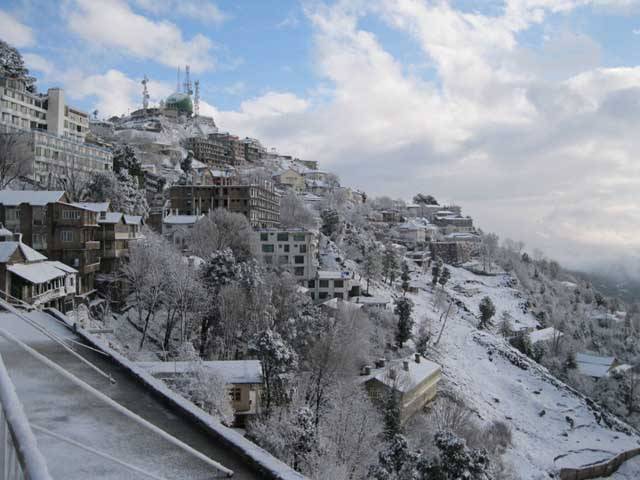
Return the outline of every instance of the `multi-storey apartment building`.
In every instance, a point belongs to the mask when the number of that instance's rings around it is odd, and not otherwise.
[[[353,273],[349,272],[331,271],[317,271],[315,278],[308,280],[307,284],[311,298],[316,301],[322,301],[334,298],[346,300],[352,297],[360,295],[360,285],[354,278]]]
[[[80,110],[65,104],[64,91],[58,88],[49,89],[46,94],[38,94],[27,91],[25,81],[0,77],[0,134],[15,132],[29,132],[24,139],[28,146],[29,156],[24,160],[31,163],[29,171],[34,181],[45,183],[53,178],[68,176],[73,172],[83,172],[87,173],[110,170],[113,164],[111,151],[102,147],[85,143],[85,138],[89,130],[89,122],[88,115]]]
[[[77,271],[59,261],[51,261],[45,256],[23,243],[21,234],[15,234],[3,227],[0,228],[0,296],[11,303],[27,304],[39,307],[53,307],[65,312],[72,309],[77,286]]]
[[[13,191],[5,190],[0,192],[0,221],[11,231],[21,233],[25,243],[51,259],[58,260],[79,271],[79,284],[77,290],[80,295],[91,292],[94,287],[95,275],[100,266],[100,243],[97,237],[98,225],[96,212],[78,205],[69,204],[65,193],[61,191]]]
[[[252,226],[258,228],[274,228],[279,226],[280,209],[280,199],[278,194],[274,191],[273,184],[267,181],[258,181],[245,185],[240,184],[206,185],[175,185],[170,188],[170,209],[180,215],[196,215],[205,214],[217,208],[222,208],[245,215]]]
[[[196,159],[206,164],[219,166],[224,165],[239,165],[246,162],[246,158],[245,152],[248,149],[251,155],[255,155],[253,149],[246,146],[246,144],[236,136],[226,133],[212,133],[205,137],[192,137],[187,140],[187,148],[192,151]]]
[[[262,229],[257,231],[260,244],[260,254],[266,264],[275,265],[292,273],[297,280],[305,281],[315,277],[317,269],[317,237],[313,232],[302,229],[289,229],[285,230],[271,229]]]

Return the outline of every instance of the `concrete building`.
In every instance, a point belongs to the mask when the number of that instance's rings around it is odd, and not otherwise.
[[[131,244],[143,238],[141,231],[143,224],[143,220],[141,216],[126,215],[120,212],[113,212],[103,211],[98,213],[98,223],[100,227],[98,234],[98,239],[100,243],[101,260],[100,269],[101,273],[113,274],[118,272],[122,266],[122,262],[128,257],[129,248]]]
[[[255,157],[254,153],[255,145],[251,142],[248,144],[243,140],[236,136],[226,133],[215,132],[205,136],[192,137],[187,140],[186,145],[187,149],[193,151],[194,157],[198,160],[208,165],[222,166],[223,165],[231,165],[235,166],[243,164],[246,162],[245,150],[249,150],[253,158]],[[250,148],[246,145],[254,145]]]
[[[308,280],[307,285],[311,298],[315,301],[321,302],[333,298],[346,300],[352,297],[360,295],[360,285],[354,278],[352,272],[326,271],[322,271],[318,270],[315,277],[316,278]]]
[[[28,147],[29,157],[24,160],[30,163],[29,170],[32,180],[47,185],[52,185],[51,181],[67,176],[72,172],[95,173],[113,169],[113,157],[109,149],[85,143],[85,139],[89,130],[89,116],[84,112],[65,103],[64,92],[61,88],[50,88],[45,95],[27,92],[25,81],[0,77],[0,133],[26,132],[24,140]]]
[[[28,170],[32,180],[47,185],[52,185],[52,181],[69,176],[73,172],[91,173],[112,170],[113,166],[111,150],[84,142],[89,129],[89,119],[86,113],[65,103],[64,90],[57,88],[49,89],[45,95],[28,92],[24,81],[0,77],[0,133],[27,132],[24,139],[28,156],[24,161],[30,163]]]
[[[260,255],[266,264],[275,265],[292,273],[297,280],[308,280],[315,277],[317,269],[317,254],[318,250],[317,237],[313,232],[301,229],[280,230],[276,229],[261,229],[257,231],[260,244]]]
[[[22,242],[22,235],[13,233],[0,225],[0,289],[2,298],[12,303],[27,304],[40,308],[52,307],[65,312],[73,309],[73,301],[78,283],[76,270],[58,261],[50,261],[43,255]]]
[[[247,162],[252,163],[256,163],[261,160],[266,153],[266,149],[259,140],[247,137],[241,141],[244,147],[244,157]]]
[[[443,262],[454,265],[459,265],[469,261],[475,248],[475,244],[471,242],[453,241],[438,241],[430,243],[431,259],[441,258]]]
[[[377,362],[376,369],[366,365],[363,369],[361,381],[374,401],[384,401],[387,395],[392,394],[397,398],[400,409],[401,423],[405,422],[432,400],[437,395],[437,386],[441,378],[442,370],[439,365],[424,358],[417,353],[412,357],[402,360],[387,362],[383,360]]]
[[[244,185],[237,183],[233,185],[177,185],[170,187],[170,209],[180,215],[196,215],[205,214],[217,208],[223,208],[232,212],[244,214],[251,225],[256,228],[275,228],[279,226],[280,208],[280,197],[275,191],[271,182],[265,181],[257,181]]]
[[[281,186],[288,187],[296,191],[297,192],[301,192],[305,190],[306,183],[303,175],[302,175],[293,169],[289,168],[277,174],[273,177],[276,182]]]
[[[15,191],[5,190],[0,192],[0,221],[9,229],[22,235],[22,241],[51,259],[60,261],[78,270],[79,276],[78,293],[82,295],[90,293],[94,290],[95,275],[100,266],[100,243],[97,237],[98,233],[97,213],[81,206],[68,203],[66,195],[63,191]]]

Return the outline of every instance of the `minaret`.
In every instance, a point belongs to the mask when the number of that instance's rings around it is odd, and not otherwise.
[[[149,95],[147,86],[148,82],[148,78],[145,73],[144,79],[141,82],[143,86],[143,92],[142,96],[143,102],[143,108],[145,111],[148,109],[149,103]]]
[[[181,88],[180,81],[180,68],[178,65],[177,74],[177,81],[176,92],[180,92],[180,86]]]
[[[183,92],[188,95],[192,95],[193,93],[192,87],[190,79],[190,66],[186,64],[185,69],[185,80],[183,86]]]

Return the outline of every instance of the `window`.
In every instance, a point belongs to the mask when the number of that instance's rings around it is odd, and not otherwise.
[[[81,212],[77,210],[63,210],[62,214],[62,218],[65,220],[79,220],[80,218]]]
[[[321,292],[320,291],[318,299],[319,298],[320,299],[326,299],[328,297],[328,293],[326,292]]]
[[[294,263],[297,264],[303,264],[305,263],[305,259],[304,256],[294,256]]]
[[[260,236],[260,240],[263,241],[268,241],[268,233],[261,233]]]
[[[16,221],[20,219],[20,211],[19,207],[17,208],[7,208],[6,211],[6,217],[7,221]]]
[[[340,293],[334,293],[334,298],[342,299],[344,298],[343,293],[339,292]]]
[[[344,286],[344,281],[342,280],[335,280],[334,283],[334,288],[343,288]]]
[[[315,279],[314,281],[313,279],[308,281],[308,288],[315,288]]]
[[[304,276],[304,267],[295,267],[294,271],[294,275],[297,276]]]
[[[234,401],[241,401],[242,396],[242,392],[240,387],[232,387],[229,391],[231,400]]]
[[[284,251],[285,253],[289,253],[290,251],[290,245],[286,244],[284,246]]]
[[[264,262],[265,264],[269,265],[273,264],[273,257],[269,255],[270,256],[264,256]]]
[[[300,245],[299,246],[299,252],[302,253],[307,253],[307,245],[303,244],[302,244]]]
[[[328,288],[329,286],[329,281],[325,279],[326,280],[320,280],[319,283],[319,287],[322,288]]]
[[[285,256],[279,256],[278,261],[279,265],[285,265],[289,263],[289,256],[283,255]]]
[[[305,234],[303,233],[297,233],[293,234],[293,240],[297,242],[304,242],[305,240]]]
[[[289,239],[289,234],[286,232],[282,233],[278,233],[277,236],[277,240],[280,241],[288,241]]]
[[[274,251],[274,245],[272,244],[263,244],[262,247],[262,252],[267,253],[273,253]]]
[[[73,242],[73,231],[69,230],[64,230],[62,231],[61,232],[61,240],[64,242]]]

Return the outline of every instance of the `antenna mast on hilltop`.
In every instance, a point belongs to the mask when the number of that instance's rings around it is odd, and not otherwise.
[[[199,109],[200,95],[199,80],[194,81],[195,87],[194,108],[194,113],[197,118],[199,115]]]
[[[148,109],[149,101],[150,96],[149,95],[147,86],[148,82],[148,78],[145,73],[144,79],[141,82],[143,86],[143,92],[142,97],[143,109],[146,110]]]
[[[183,86],[183,91],[185,94],[192,95],[193,93],[190,77],[190,66],[186,64],[185,69],[185,80]]]

